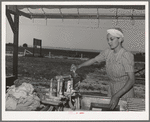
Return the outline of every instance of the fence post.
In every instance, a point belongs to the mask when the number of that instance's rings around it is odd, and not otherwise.
[[[49,58],[51,58],[51,52],[49,52]]]
[[[26,54],[26,48],[24,51],[24,57]]]
[[[83,58],[83,54],[81,54],[81,60]]]

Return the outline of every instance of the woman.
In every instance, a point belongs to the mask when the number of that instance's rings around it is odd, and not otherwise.
[[[116,28],[112,29],[108,29],[107,32],[107,41],[110,48],[103,51],[97,56],[77,66],[73,65],[71,66],[71,70],[75,71],[76,70],[82,67],[91,65],[95,63],[96,62],[106,61],[106,71],[108,76],[110,80],[110,89],[111,89],[107,95],[111,97],[110,104],[110,109],[115,109],[115,108],[118,104],[120,98],[125,99],[129,98],[130,97],[134,97],[134,95],[133,86],[135,82],[134,69],[134,58],[133,54],[132,54],[123,48],[122,44],[124,40],[124,36],[122,30],[119,28]]]

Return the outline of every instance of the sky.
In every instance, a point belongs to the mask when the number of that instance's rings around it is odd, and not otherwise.
[[[107,43],[106,36],[106,30],[113,27],[119,27],[123,30],[125,38],[125,40],[123,44],[124,48],[125,48],[130,51],[135,51],[144,52],[145,50],[145,21],[143,20],[137,20],[133,21],[129,20],[118,20],[118,23],[115,19],[110,20],[86,19],[37,19],[29,19],[22,16],[21,15],[19,22],[19,46],[21,45],[22,46],[26,42],[29,46],[33,46],[33,38],[41,39],[42,41],[42,46],[45,47],[55,47],[75,49],[80,49],[99,50],[103,50],[109,47]],[[7,17],[6,19],[6,43],[13,42],[13,33],[8,22]]]

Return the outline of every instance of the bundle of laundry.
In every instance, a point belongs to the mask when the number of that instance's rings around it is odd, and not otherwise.
[[[36,110],[39,106],[40,108],[40,100],[37,95],[35,91],[34,93],[34,86],[33,88],[32,84],[24,82],[24,84],[23,82],[20,86],[16,87],[15,85],[10,86],[7,90],[6,97],[6,110],[23,111],[29,111]]]

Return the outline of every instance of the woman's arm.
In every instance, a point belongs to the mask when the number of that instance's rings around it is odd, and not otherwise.
[[[107,55],[110,51],[110,49],[105,49],[107,50],[102,51],[99,55],[94,58],[91,59],[77,66],[73,65],[72,65],[70,70],[72,71],[76,71],[78,69],[82,67],[89,66],[95,63],[95,62],[99,62],[100,64],[100,62],[105,60],[106,53]]]
[[[77,66],[77,70],[78,69],[82,67],[89,66],[95,63],[96,62],[98,62],[94,59],[96,58],[93,58]]]
[[[110,109],[114,109],[117,105],[119,101],[119,97],[120,98],[132,88],[135,82],[135,77],[134,72],[129,72],[127,73],[129,77],[129,79],[128,80],[122,89],[120,89],[117,93],[112,96],[110,104]]]
[[[119,91],[116,93],[116,96],[121,97],[130,90],[133,86],[135,82],[135,79],[134,72],[129,72],[127,73],[129,77],[129,79],[126,83],[124,87]]]
[[[72,64],[70,71],[75,71],[80,68],[85,66],[89,66],[95,63],[96,62],[98,62],[94,59],[96,58],[93,58],[81,64],[76,66],[77,65]]]

